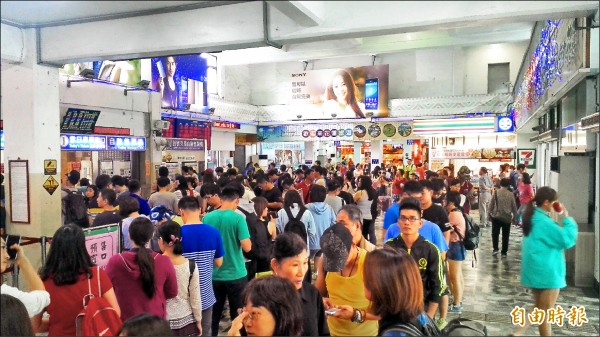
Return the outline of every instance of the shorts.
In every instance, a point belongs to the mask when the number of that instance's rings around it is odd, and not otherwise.
[[[448,250],[446,254],[447,259],[455,261],[464,261],[466,257],[466,250],[462,242],[451,242]]]

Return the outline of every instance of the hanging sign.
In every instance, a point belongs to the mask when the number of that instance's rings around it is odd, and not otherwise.
[[[142,137],[137,137],[115,136],[107,136],[107,150],[128,151],[146,151],[146,139]]]
[[[535,169],[536,167],[536,150],[534,149],[518,149],[517,152],[517,164],[523,164],[529,169]]]
[[[217,128],[232,129],[240,129],[241,127],[242,126],[238,123],[222,121],[217,121],[213,122],[213,127]]]
[[[204,150],[205,148],[204,144],[204,140],[198,139],[192,140],[194,139],[167,139],[167,148],[170,150]]]
[[[86,248],[90,256],[92,263],[104,269],[112,256],[119,254],[120,249],[119,245],[120,239],[120,233],[118,224],[111,224],[109,225],[84,229],[85,241]]]
[[[90,110],[81,109],[69,108],[66,113],[63,119],[60,129],[61,133],[70,133],[89,134],[93,133],[95,125],[99,117],[100,111]]]
[[[498,116],[497,119],[497,132],[513,132],[515,131],[514,122],[511,116]]]
[[[82,151],[106,150],[106,136],[89,135],[73,134],[61,134],[61,150],[75,150]]]

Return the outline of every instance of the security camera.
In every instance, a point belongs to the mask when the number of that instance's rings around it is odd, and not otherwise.
[[[153,124],[154,124],[154,128],[158,130],[164,130],[169,129],[170,125],[170,123],[169,121],[159,120],[155,120]]]
[[[366,117],[373,117],[374,113],[372,112],[367,112],[366,115]]]
[[[83,77],[87,79],[93,79],[94,77],[94,71],[92,69],[86,68],[87,69],[83,69],[79,74],[79,76]]]
[[[540,133],[545,131],[545,126],[543,125],[538,125],[531,128],[533,129],[531,130],[535,131],[540,132]]]
[[[209,112],[211,115],[215,113],[215,109],[216,108],[212,107],[210,109],[209,107]]]
[[[150,82],[147,80],[140,80],[142,81],[138,82],[138,87],[143,88],[141,89],[147,90],[149,88]]]
[[[332,118],[336,118],[337,117],[337,113],[333,113],[331,114]]]
[[[303,118],[302,117],[302,114],[298,114],[297,117],[299,119]]]

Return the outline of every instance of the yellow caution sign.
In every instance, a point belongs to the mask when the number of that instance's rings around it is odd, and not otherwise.
[[[44,175],[56,175],[57,173],[57,160],[53,160],[49,159],[51,160],[44,160]]]
[[[51,176],[47,178],[43,185],[44,188],[51,196],[59,186],[59,184],[57,180],[52,176]]]

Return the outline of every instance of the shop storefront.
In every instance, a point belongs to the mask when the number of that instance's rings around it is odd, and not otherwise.
[[[128,136],[119,136],[88,134],[61,134],[61,172],[69,172],[74,169],[81,172],[81,178],[87,178],[93,181],[99,174],[118,175],[132,179],[140,179],[139,173],[135,174],[135,167],[139,167],[143,159],[143,155],[146,150],[146,139],[142,137]]]
[[[172,180],[174,180],[176,174],[182,174],[181,166],[186,166],[190,167],[199,173],[205,168],[205,140],[199,139],[185,139],[167,138],[165,147],[162,151],[162,165],[167,167],[169,170],[169,175]]]

